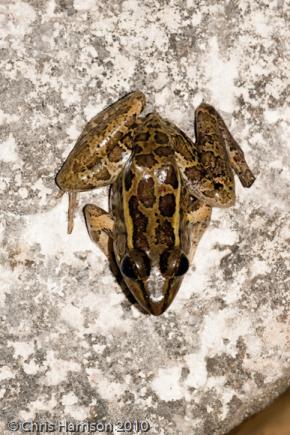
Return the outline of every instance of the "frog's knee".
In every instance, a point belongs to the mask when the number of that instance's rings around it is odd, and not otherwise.
[[[56,183],[60,189],[64,191],[68,191],[72,190],[71,184],[72,184],[68,173],[61,168],[57,175],[55,179]]]
[[[234,190],[230,189],[227,188],[223,186],[222,188],[206,191],[203,192],[204,199],[207,205],[211,206],[212,207],[220,207],[224,208],[229,207],[234,205],[235,201],[235,194]]]

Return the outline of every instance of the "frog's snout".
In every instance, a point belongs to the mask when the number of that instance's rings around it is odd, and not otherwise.
[[[168,307],[166,303],[165,305],[165,300],[163,299],[162,301],[158,302],[154,302],[150,301],[150,314],[155,315],[153,316],[158,316],[164,313]]]

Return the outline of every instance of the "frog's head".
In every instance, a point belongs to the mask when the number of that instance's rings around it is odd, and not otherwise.
[[[179,248],[174,248],[170,249],[166,249],[162,252],[151,252],[149,256],[144,250],[134,249],[128,251],[120,262],[120,268],[125,281],[128,287],[141,306],[149,313],[155,315],[161,315],[169,306],[173,300],[180,286],[183,276],[187,271],[189,266],[189,262],[184,252]]]

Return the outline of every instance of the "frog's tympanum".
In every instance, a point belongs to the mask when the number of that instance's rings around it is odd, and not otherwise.
[[[69,233],[72,229],[73,210],[76,204],[76,193],[90,190],[111,184],[109,213],[97,206],[89,204],[85,208],[85,215],[90,235],[94,241],[104,246],[111,237],[116,261],[126,284],[139,304],[150,314],[160,315],[167,309],[174,299],[191,262],[198,243],[210,220],[212,207],[229,207],[235,203],[234,169],[244,187],[250,187],[255,179],[245,160],[243,152],[230,133],[218,112],[210,105],[203,103],[195,111],[195,143],[175,125],[154,112],[142,118],[140,114],[145,106],[145,98],[142,92],[136,90],[117,101],[91,120],[86,126],[57,176],[56,181],[61,190],[69,193]]]

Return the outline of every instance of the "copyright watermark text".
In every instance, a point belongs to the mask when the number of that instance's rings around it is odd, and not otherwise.
[[[127,433],[125,432],[142,433],[149,432],[150,428],[150,425],[148,421],[137,420],[117,421],[115,423],[105,422],[93,422],[85,421],[81,422],[59,421],[52,422],[48,421],[16,420],[12,420],[7,423],[8,430],[12,432],[35,433],[47,433],[60,432],[67,433],[71,432],[82,433]]]

